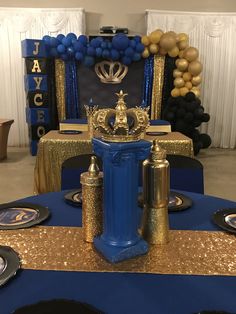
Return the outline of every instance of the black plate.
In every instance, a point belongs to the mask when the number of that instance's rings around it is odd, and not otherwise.
[[[57,131],[61,134],[81,134],[82,132],[83,131],[75,130],[59,130],[61,131]]]
[[[166,135],[169,133],[167,132],[158,132],[152,131],[154,132],[149,131],[151,132],[146,132],[146,135],[153,136],[159,136]]]
[[[15,229],[26,228],[36,225],[48,218],[50,214],[48,208],[35,204],[24,202],[23,203],[19,202],[14,202],[0,205],[0,229],[11,230]]]
[[[73,206],[80,207],[82,206],[82,190],[80,189],[77,189],[73,190],[64,195],[64,198],[67,203]]]
[[[223,209],[216,211],[213,215],[213,221],[220,227],[226,231],[236,234],[236,208],[226,208],[228,209]]]
[[[1,286],[6,283],[9,279],[15,275],[17,271],[20,267],[20,260],[18,255],[11,247],[5,246],[0,246],[0,286]]]
[[[186,196],[180,193],[174,192],[175,191],[170,191],[169,203],[168,207],[168,211],[171,212],[182,211],[191,207],[192,205],[192,200]],[[143,207],[143,196],[141,191],[138,196],[138,203],[140,207]]]
[[[38,302],[39,303],[24,306],[14,311],[12,314],[39,314],[43,313],[54,314],[63,314],[67,313],[72,314],[104,314],[104,313],[90,305],[86,303],[76,301],[72,300],[60,299],[56,299],[54,300],[50,300]]]

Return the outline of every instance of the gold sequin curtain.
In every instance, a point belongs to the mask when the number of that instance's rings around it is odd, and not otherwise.
[[[65,100],[65,65],[64,61],[59,59],[55,59],[55,73],[56,91],[57,105],[58,117],[59,121],[65,120],[66,119]]]
[[[161,115],[161,109],[162,93],[164,74],[164,70],[165,58],[164,56],[154,55],[154,69],[153,80],[152,95],[151,114],[151,120],[160,119]]]

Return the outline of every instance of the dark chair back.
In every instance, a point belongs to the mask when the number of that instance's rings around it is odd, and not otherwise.
[[[194,192],[204,194],[204,182],[203,165],[197,159],[185,156],[177,155],[167,155],[167,159],[170,165],[170,185],[171,189],[176,189],[186,191]]]
[[[73,157],[72,157],[66,160],[62,163],[61,176],[61,189],[63,190],[80,188],[81,187],[80,180],[80,174],[87,171],[89,167],[91,158],[95,154],[83,154]],[[101,171],[102,169],[102,161],[100,157],[97,157],[98,165],[100,169]]]

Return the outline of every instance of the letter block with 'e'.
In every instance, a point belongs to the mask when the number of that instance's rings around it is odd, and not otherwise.
[[[26,122],[32,125],[45,123],[43,124],[48,124],[50,123],[49,114],[49,109],[45,108],[35,109],[27,107],[26,108]]]

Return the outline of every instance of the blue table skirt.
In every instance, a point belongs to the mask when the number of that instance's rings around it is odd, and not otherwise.
[[[66,298],[86,302],[109,314],[189,314],[196,313],[202,310],[223,310],[236,313],[236,277],[224,276],[198,276],[176,275],[131,274],[127,273],[96,273],[78,272],[21,270],[16,276],[4,286],[0,288],[0,314],[9,314],[16,308],[43,300],[59,298]],[[212,213],[217,209],[229,207],[236,207],[236,203],[222,199],[191,193],[183,192],[195,202],[191,209],[181,212],[170,214],[170,225],[172,229],[211,230],[219,230],[211,221]],[[47,225],[81,226],[81,209],[65,204],[63,200],[63,192],[40,195],[23,200],[48,206],[52,214],[50,219],[43,224]]]

